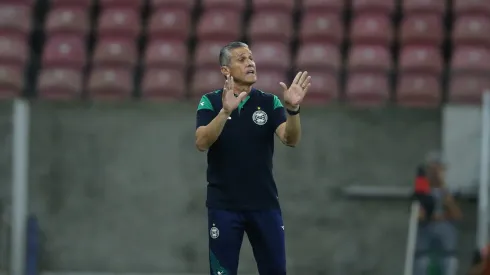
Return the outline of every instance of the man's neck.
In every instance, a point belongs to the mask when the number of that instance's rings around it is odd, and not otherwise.
[[[252,89],[252,86],[250,85],[242,85],[235,83],[234,92],[235,95],[238,95],[242,93],[243,92],[247,93],[247,95],[249,95]]]

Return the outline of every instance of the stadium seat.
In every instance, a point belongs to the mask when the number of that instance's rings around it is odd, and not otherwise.
[[[483,15],[490,16],[490,2],[486,0],[453,0],[453,10],[457,17],[458,16],[466,14],[479,14]]]
[[[180,99],[184,98],[186,89],[185,74],[181,71],[173,69],[150,69],[145,72],[142,84],[142,98],[147,99]]]
[[[296,56],[295,67],[300,70],[322,70],[339,71],[341,64],[341,54],[339,48],[335,45],[329,44],[325,44],[314,43],[310,44],[305,44],[301,45]]]
[[[408,46],[401,49],[399,60],[399,71],[406,73],[412,72],[432,74],[433,75],[438,75],[442,72],[443,66],[443,62],[441,53],[438,47],[424,46]]]
[[[21,38],[25,39],[30,32],[31,28],[31,11],[29,6],[2,3],[0,6],[0,36],[17,36]]]
[[[302,42],[316,42],[327,43],[325,42],[333,43],[337,45],[341,43],[344,37],[344,26],[340,20],[339,16],[336,14],[318,13],[310,12],[312,13],[307,13],[303,16],[299,32],[299,37]]]
[[[366,72],[376,71],[381,72],[386,72],[392,68],[392,60],[390,52],[387,47],[380,46],[362,45],[356,45],[351,47],[348,59],[348,66],[350,71],[354,71],[359,72],[361,71]]]
[[[437,77],[424,74],[415,74],[410,73],[406,74],[402,74],[398,81],[396,95],[398,105],[407,106],[426,107],[434,107],[439,105],[441,101],[441,96],[442,92],[439,78]]]
[[[38,96],[42,98],[55,99],[75,99],[80,98],[82,94],[83,80],[82,74],[79,70],[62,69],[58,69],[54,68],[50,69],[42,70],[39,76],[38,81],[37,88],[38,92]]]
[[[23,68],[27,61],[28,55],[28,46],[25,41],[19,38],[15,37],[0,37],[0,64],[3,65],[13,66],[19,68]]]
[[[144,55],[144,63],[147,69],[148,68],[173,69],[178,70],[182,70],[187,67],[188,58],[187,47],[185,44],[177,42],[161,40],[157,40],[155,41],[151,41],[146,48],[146,51]],[[214,59],[217,59],[216,55]]]
[[[91,71],[88,81],[87,90],[88,94],[91,98],[104,99],[126,99],[130,98],[133,90],[133,70],[129,69],[100,69],[96,68]]]
[[[395,1],[393,0],[352,0],[352,7],[354,14],[367,13],[380,13],[388,15],[393,13],[395,9]]]
[[[77,8],[82,8],[87,9],[92,5],[95,0],[50,0],[50,1],[52,8],[70,7],[72,8],[76,7]]]
[[[146,0],[98,0],[100,7],[104,10],[108,8],[128,8],[136,10],[141,9],[145,1]]]
[[[176,9],[174,8],[183,9],[188,12],[190,11],[194,8],[197,1],[193,0],[150,0],[150,5],[153,10],[160,9]]]
[[[345,8],[344,0],[302,0],[302,9],[306,12],[315,12],[326,13],[339,14],[343,12]]]
[[[23,79],[23,70],[17,67],[8,66],[0,65],[0,99],[7,98],[11,98],[21,96],[24,82]]]
[[[101,39],[96,46],[93,56],[92,64],[100,68],[112,68],[119,67],[128,69],[134,67],[136,64],[138,56],[137,55],[137,51],[135,43],[131,40],[115,39]]]
[[[476,104],[480,103],[482,98],[482,94],[486,91],[490,90],[490,80],[487,75],[480,75],[468,74],[462,73],[464,74],[454,74],[452,75],[449,87],[449,102],[454,103],[463,103]]]
[[[155,11],[151,17],[148,28],[148,32],[150,40],[157,39],[176,40],[181,41],[185,41],[189,36],[191,28],[191,19],[189,13],[182,9],[163,9]]]
[[[292,19],[290,15],[282,13],[270,12],[255,12],[251,19],[251,21],[248,30],[248,36],[249,40],[254,41],[283,41],[284,43],[288,43],[291,40],[293,27],[292,24]]]
[[[462,73],[486,74],[490,73],[490,51],[485,47],[475,47],[464,46],[458,47],[453,51],[453,56],[451,62],[451,72]]]
[[[295,7],[295,0],[252,0],[252,6],[254,11],[258,11],[262,12],[267,10],[277,12],[287,13],[291,14],[293,11]]]
[[[325,104],[338,99],[339,95],[339,85],[337,73],[320,70],[312,70],[307,73],[311,76],[313,80],[310,87],[308,91],[308,95],[304,99],[304,104],[313,105],[318,105]]]
[[[291,61],[289,49],[288,45],[284,43],[278,42],[273,42],[269,43],[267,42],[261,43],[262,42],[251,45],[251,49],[256,60],[260,60],[260,64],[257,64],[259,70],[286,70],[291,67]]]
[[[82,8],[74,8],[65,7],[61,8],[58,8],[50,11],[46,21],[45,30],[49,36],[59,35],[63,35],[86,36],[88,32],[90,27],[89,22],[89,17],[87,11]]]
[[[456,45],[475,45],[490,46],[490,16],[476,16],[461,16],[456,20],[455,25],[453,32],[453,40]]]
[[[134,39],[139,36],[141,28],[140,16],[137,10],[118,8],[104,10],[99,19],[97,32],[99,37],[103,36],[106,37],[123,37],[129,39]]]
[[[201,17],[197,26],[197,34],[198,40],[207,40],[224,41],[228,42],[238,40],[242,35],[241,30],[242,18],[241,20],[242,14],[230,11],[209,11],[204,13]]]
[[[245,9],[247,0],[202,0],[201,5],[204,9],[205,10],[231,10],[237,12],[243,12]]]
[[[408,45],[412,44],[421,45],[431,45],[438,46],[442,43],[444,34],[443,30],[442,17],[435,15],[417,15],[415,14],[404,18],[401,24],[400,39],[401,44]]]
[[[348,79],[346,93],[346,99],[349,104],[354,105],[371,106],[376,105],[380,105],[386,103],[389,99],[389,85],[387,76],[383,73],[351,73]]]
[[[51,68],[56,67],[61,68],[82,69],[86,65],[86,61],[87,57],[85,49],[85,44],[83,39],[78,37],[70,37],[66,38],[61,36],[56,36],[48,39],[45,45],[42,60],[43,68]]]
[[[257,81],[253,87],[267,93],[271,93],[276,95],[282,98],[282,92],[283,94],[282,88],[279,83],[285,81],[286,75],[283,71],[279,70],[258,70]]]
[[[436,14],[441,15],[446,12],[446,1],[436,0],[402,0],[402,9],[405,15],[412,14]]]
[[[359,15],[353,20],[352,25],[350,31],[350,39],[352,43],[357,44],[379,44],[385,46],[387,46],[391,44],[393,37],[393,25],[390,17],[383,15]]]
[[[199,69],[194,72],[191,87],[191,98],[195,99],[200,97],[205,94],[223,88],[225,79],[219,70]]]
[[[213,68],[217,69],[219,66],[218,59],[220,51],[223,46],[221,43],[209,42],[202,42],[197,45],[195,53],[194,64],[195,68]]]

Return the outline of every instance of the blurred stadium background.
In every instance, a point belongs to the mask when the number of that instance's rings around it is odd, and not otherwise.
[[[208,260],[205,200],[205,156],[195,151],[193,143],[196,101],[202,94],[223,87],[217,58],[221,46],[236,39],[250,44],[258,67],[258,88],[271,93],[280,93],[279,81],[288,80],[296,70],[308,70],[314,79],[303,114],[304,139],[298,149],[277,148],[275,163],[288,240],[288,265],[290,274],[401,275],[406,264],[410,217],[409,196],[415,169],[427,151],[443,147],[449,162],[448,181],[452,188],[480,197],[480,207],[468,200],[462,201],[465,221],[461,226],[461,275],[467,267],[478,236],[479,245],[486,242],[488,213],[485,205],[488,192],[474,193],[476,187],[486,188],[488,154],[485,139],[481,139],[490,118],[479,113],[483,91],[490,89],[490,3],[486,0],[64,0],[0,0],[0,95],[4,100],[0,104],[0,197],[2,204],[0,269],[13,275],[21,275],[20,265],[30,274],[176,274],[206,274]],[[249,245],[245,242],[239,274],[254,274],[255,266]],[[370,200],[346,199],[345,188],[354,185],[360,195],[392,194]],[[28,182],[28,194],[11,186]],[[29,234],[11,232],[25,225]],[[26,242],[26,251],[11,246]],[[27,252],[27,264],[17,255]],[[30,217],[27,227],[23,221],[26,214]]]

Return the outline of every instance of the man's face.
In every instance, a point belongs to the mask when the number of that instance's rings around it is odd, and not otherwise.
[[[248,47],[242,47],[231,50],[230,65],[222,67],[222,72],[225,76],[228,72],[234,79],[234,81],[241,84],[250,85],[254,84],[257,80],[256,70],[255,63],[252,56],[252,53]]]
[[[444,164],[440,163],[433,163],[429,165],[429,178],[431,179],[431,183],[435,186],[440,186],[444,184],[444,176],[446,168]]]

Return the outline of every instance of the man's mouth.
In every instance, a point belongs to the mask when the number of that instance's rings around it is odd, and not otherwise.
[[[247,76],[248,75],[251,74],[255,74],[255,69],[250,69],[246,71]]]

